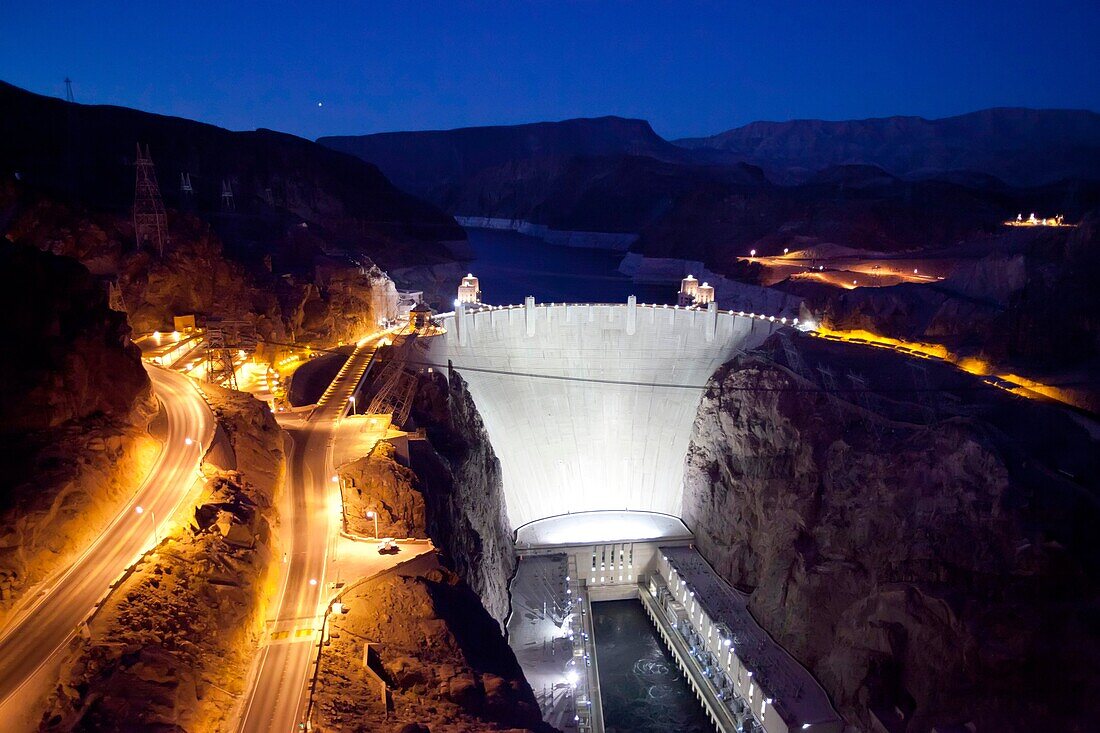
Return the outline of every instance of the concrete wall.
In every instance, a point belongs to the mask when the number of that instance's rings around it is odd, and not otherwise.
[[[757,347],[781,322],[721,312],[623,304],[591,305],[536,305],[530,298],[525,305],[444,314],[440,320],[447,334],[429,339],[429,362],[443,367],[449,360],[465,379],[501,463],[508,516],[513,529],[532,520],[569,512],[630,509],[680,515],[684,461],[691,429],[704,386],[714,370],[741,349]]]

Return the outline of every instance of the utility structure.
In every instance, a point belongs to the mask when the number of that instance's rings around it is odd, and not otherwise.
[[[133,221],[136,245],[140,247],[146,243],[155,248],[159,256],[163,256],[167,237],[167,223],[165,209],[157,181],[154,165],[147,144],[143,150],[139,141],[135,163],[135,191],[133,209]]]
[[[235,211],[235,206],[234,197],[231,184],[227,179],[222,179],[221,198],[224,211]]]
[[[410,335],[402,344],[390,347],[391,357],[386,363],[375,383],[380,386],[369,405],[368,414],[392,414],[391,423],[402,427],[408,418],[418,386],[418,378],[410,369],[407,363],[412,355],[424,356],[426,345],[414,335]]]
[[[126,309],[122,292],[117,280],[113,281],[108,281],[108,303],[111,310],[122,312],[126,312]]]
[[[70,103],[75,103],[75,100],[72,88],[72,80],[68,77],[64,78],[65,89],[66,101]]]
[[[812,382],[810,374],[800,353],[792,340],[791,335],[786,329],[779,332],[780,341],[784,351],[787,367],[797,375]]]
[[[205,335],[206,347],[206,377],[208,382],[236,390],[237,387],[235,358],[243,351],[256,349],[256,337],[243,332],[248,326],[247,322],[238,320],[211,321],[207,327]]]
[[[193,189],[189,173],[187,172],[181,172],[180,177],[180,192],[185,196],[189,196],[193,195]]]

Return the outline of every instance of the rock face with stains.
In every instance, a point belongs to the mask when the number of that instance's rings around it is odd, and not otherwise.
[[[512,652],[476,596],[455,573],[441,566],[435,553],[415,559],[348,589],[340,597],[348,612],[330,614],[331,644],[322,650],[314,710],[315,731],[376,731],[380,733],[466,733],[507,730],[553,731],[542,722],[537,702]]]
[[[980,383],[945,369],[910,370],[898,356],[871,349],[814,342],[800,346],[799,374],[783,365],[785,355],[773,340],[761,350],[735,359],[713,375],[699,409],[685,468],[684,520],[696,535],[699,549],[725,579],[751,593],[750,607],[761,624],[816,675],[850,723],[868,730],[876,717],[894,730],[925,731],[936,725],[975,723],[977,730],[1022,730],[1031,720],[1053,730],[1083,731],[1100,716],[1097,630],[1089,621],[1098,610],[1097,551],[1089,529],[1097,520],[1096,441],[1060,411],[980,389]],[[818,365],[842,374],[859,364],[868,374],[855,390],[824,393]]]

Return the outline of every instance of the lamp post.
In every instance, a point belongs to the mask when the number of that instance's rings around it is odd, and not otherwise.
[[[159,545],[159,535],[155,518],[155,513],[151,508],[149,512],[152,522],[155,542]],[[135,513],[139,515],[143,514],[145,510],[142,506],[139,505],[135,507]]]
[[[375,511],[371,510],[366,512],[366,518],[374,520],[375,539],[377,539],[379,535],[378,530],[378,517]]]
[[[356,399],[354,395],[350,396],[350,401],[352,409],[352,414],[355,415],[356,413]]]

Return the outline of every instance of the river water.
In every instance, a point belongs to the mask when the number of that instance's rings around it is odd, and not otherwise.
[[[676,293],[675,286],[639,286],[617,271],[624,254],[613,251],[550,245],[539,239],[508,231],[467,228],[468,242],[474,258],[466,265],[469,271],[478,276],[485,302],[499,305],[524,303],[524,296],[533,295],[537,302],[624,302],[631,293],[644,303],[675,303]]]
[[[690,687],[661,641],[639,600],[596,602],[592,607],[597,662],[606,733],[713,733],[715,729],[706,716]]]

